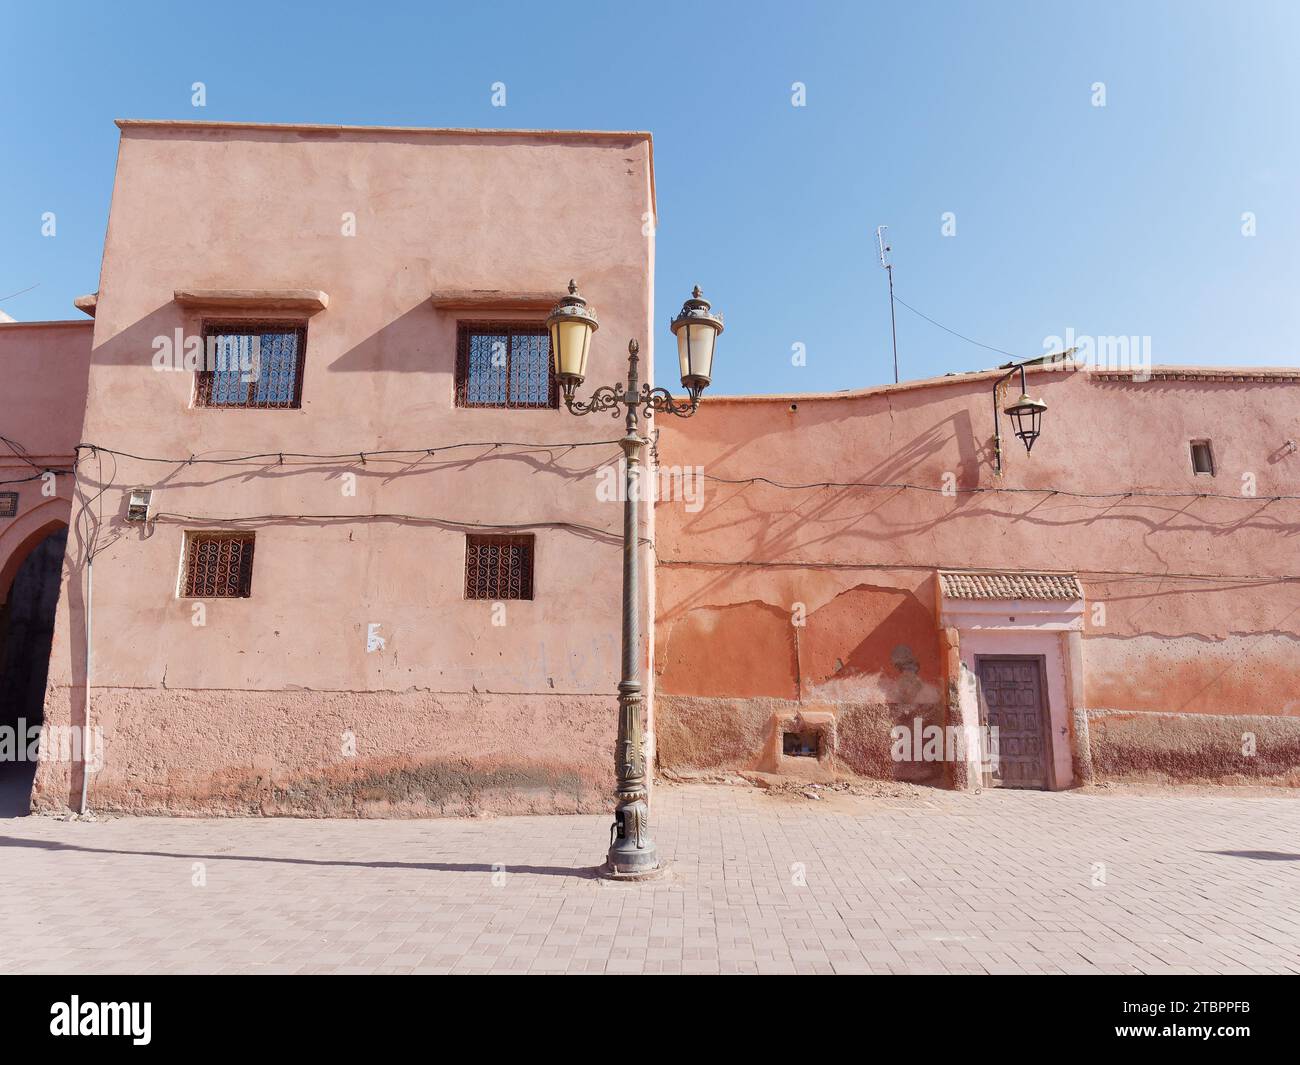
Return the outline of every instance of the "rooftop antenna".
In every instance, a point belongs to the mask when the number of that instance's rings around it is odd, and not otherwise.
[[[898,359],[895,315],[894,296],[892,278],[892,265],[886,256],[892,250],[891,245],[885,242],[884,234],[889,227],[882,225],[877,227],[876,232],[881,266],[886,270],[888,277],[891,319],[891,333],[893,348],[894,374],[895,383],[899,382]]]

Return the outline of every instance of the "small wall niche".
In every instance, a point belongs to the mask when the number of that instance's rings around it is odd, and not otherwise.
[[[762,751],[752,767],[760,772],[789,775],[797,779],[828,781],[835,779],[836,715],[829,707],[819,706],[814,709],[778,711],[771,716]]]
[[[1215,472],[1215,466],[1211,442],[1207,439],[1191,440],[1190,445],[1191,462],[1194,474],[1214,476]]]
[[[784,756],[817,759],[821,757],[822,734],[821,730],[802,730],[800,731],[784,731],[782,735],[782,752]]]

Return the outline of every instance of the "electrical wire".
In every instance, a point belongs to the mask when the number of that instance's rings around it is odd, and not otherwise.
[[[22,290],[0,297],[0,301],[7,300],[34,290],[34,288],[39,287],[40,282],[38,282]]]
[[[831,481],[786,483],[761,475],[733,478],[703,473],[705,479],[727,484],[763,483],[779,489],[802,490],[821,488],[850,488],[912,490],[946,495],[992,493],[1055,495],[1074,498],[1117,499],[1132,497],[1165,498],[1212,498],[1250,502],[1268,502],[1300,498],[1300,494],[1279,494],[1264,496],[1242,496],[1229,493],[1135,489],[1105,493],[1080,491],[1051,487],[978,486],[946,488],[907,482],[845,482]],[[357,458],[363,461],[398,456],[434,455],[438,452],[469,447],[512,447],[546,449],[618,444],[620,439],[594,441],[568,441],[537,443],[483,441],[456,443],[433,447],[350,452],[331,454],[268,452],[220,458],[142,456],[93,444],[78,444],[79,448],[140,461],[180,465],[195,464],[230,464],[258,460],[295,458],[332,461]]]
[[[619,440],[532,443],[487,441],[456,443],[429,448],[331,454],[274,452],[214,459],[191,456],[183,459],[142,456],[93,444],[77,444],[77,460],[71,470],[46,469],[33,462],[25,446],[0,434],[14,455],[39,472],[27,477],[0,482],[17,483],[39,479],[47,472],[68,473],[79,483],[78,467],[86,450],[99,461],[98,490],[85,499],[79,516],[90,523],[85,539],[88,561],[98,554],[103,515],[94,515],[93,507],[115,483],[117,457],[170,464],[210,463],[225,464],[270,458],[347,459],[355,456],[361,459],[426,454],[468,447],[565,448],[617,444]],[[1077,492],[1069,489],[984,486],[948,489],[909,482],[781,482],[765,476],[730,478],[704,473],[704,479],[726,484],[746,485],[762,483],[778,489],[801,491],[828,488],[910,490],[941,494],[1018,493],[1096,499],[1155,498],[1212,498],[1256,503],[1300,499],[1296,494],[1248,497],[1224,493],[1190,492],[1163,492],[1137,489],[1106,493]],[[280,521],[352,522],[375,521],[404,521],[465,529],[513,530],[535,528],[559,528],[615,540],[620,532],[576,522],[550,520],[497,523],[470,521],[441,516],[386,512],[363,514],[273,514],[221,516],[160,512],[150,521],[227,524]],[[671,565],[933,570],[944,566],[891,563],[827,563],[792,561],[704,561],[659,558],[655,550],[658,564]],[[1300,581],[1300,575],[1238,575],[1136,571],[1077,571],[1094,575],[1266,583]],[[113,459],[114,468],[107,484],[103,481],[103,456]],[[637,541],[655,548],[654,540],[642,536]]]
[[[266,452],[220,458],[205,458],[193,454],[182,457],[143,456],[91,443],[80,443],[75,447],[78,452],[84,449],[101,452],[138,461],[180,465],[199,464],[231,464],[258,460],[275,459],[282,463],[286,458],[329,461],[381,459],[399,456],[419,456],[434,457],[438,452],[477,447],[513,447],[543,450],[548,449],[600,446],[620,443],[619,439],[604,440],[556,441],[548,442],[478,441],[457,442],[426,447],[356,451],[335,454],[290,452]]]
[[[1257,503],[1300,499],[1300,494],[1284,494],[1264,496],[1243,496],[1230,493],[1216,493],[1192,491],[1172,492],[1135,489],[1106,493],[1086,492],[1050,487],[981,486],[944,488],[907,482],[840,482],[830,481],[799,483],[780,482],[764,476],[728,478],[710,474],[701,474],[704,479],[729,484],[746,484],[763,483],[778,489],[801,490],[833,488],[905,489],[946,495],[992,493],[1055,495],[1074,498],[1119,499],[1134,497],[1167,498],[1210,498]]]
[[[100,535],[104,522],[102,511],[97,515],[92,507],[97,503],[102,507],[103,497],[114,484],[117,471],[117,462],[115,457],[110,454],[113,464],[113,469],[107,482],[103,478],[103,455],[96,455],[98,466],[97,476],[99,487],[95,493],[85,498],[80,514],[86,516],[86,530],[84,537],[87,564],[91,564],[101,549],[99,545]],[[74,486],[80,487],[80,477],[75,477]],[[115,537],[104,546],[110,546],[119,537]]]
[[[46,473],[53,473],[57,475],[69,475],[74,471],[68,470],[45,470],[26,477],[0,480],[0,485],[25,483],[36,480],[42,479]]]
[[[1,480],[0,484],[24,483],[28,481],[39,479],[47,473],[52,473],[56,475],[70,475],[74,472],[70,469],[41,466],[33,461],[27,448],[23,445],[5,436],[0,435],[0,442],[3,442],[18,459],[38,472],[30,477]]]
[[[721,560],[673,559],[660,557],[656,551],[656,564],[667,566],[713,568],[786,568],[840,570],[904,570],[931,573],[936,570],[969,573],[1004,573],[1005,570],[950,564],[843,562],[821,562],[802,560]],[[1182,580],[1200,580],[1218,582],[1243,582],[1251,586],[1275,583],[1288,583],[1300,581],[1300,574],[1254,575],[1153,571],[1113,570],[1094,570],[1079,568],[1067,572],[1103,578],[1164,578]]]
[[[0,441],[3,441],[10,449],[13,454],[28,465],[36,469],[42,469],[30,458],[30,453],[25,446],[0,434]]]
[[[913,313],[946,332],[966,342],[984,349],[1018,360],[1024,357],[978,341],[964,335],[950,328],[911,306],[895,295],[895,301]]]
[[[400,521],[439,525],[455,528],[506,530],[541,528],[557,528],[588,533],[602,537],[621,540],[621,529],[605,529],[580,523],[560,520],[522,521],[495,523],[472,521],[429,515],[417,515],[404,513],[324,514],[295,514],[279,513],[233,516],[196,515],[173,512],[160,512],[149,520],[171,523],[207,523],[228,525],[278,521],[342,522]],[[641,542],[650,542],[643,537]]]

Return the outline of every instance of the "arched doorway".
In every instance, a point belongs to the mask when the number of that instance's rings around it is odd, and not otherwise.
[[[33,546],[17,568],[0,608],[0,727],[12,741],[2,745],[6,756],[0,760],[0,817],[22,816],[28,812],[36,762],[27,757],[32,727],[41,726],[46,682],[68,530],[65,525],[46,534]]]

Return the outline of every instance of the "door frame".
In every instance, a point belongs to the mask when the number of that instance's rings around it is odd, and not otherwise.
[[[1039,715],[1040,729],[1043,740],[1040,755],[1044,784],[1038,789],[1005,789],[1010,790],[1039,790],[1058,791],[1052,730],[1051,703],[1046,664],[1046,654],[1015,654],[975,653],[974,658],[976,679],[980,684],[980,669],[983,661],[1002,662],[1032,662],[1037,666],[1040,701]],[[981,691],[979,702],[980,724],[987,727],[986,704]]]

